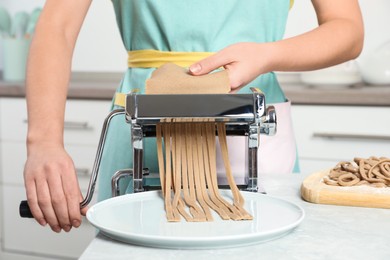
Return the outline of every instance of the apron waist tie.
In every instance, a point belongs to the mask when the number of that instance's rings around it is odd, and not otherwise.
[[[152,50],[146,49],[148,50],[138,50],[128,51],[128,68],[157,68],[161,66],[166,63],[173,63],[179,66],[184,67],[188,67],[192,64],[213,54],[213,52],[184,52],[166,51]]]

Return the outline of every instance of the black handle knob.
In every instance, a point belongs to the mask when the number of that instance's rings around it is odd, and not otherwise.
[[[22,200],[19,207],[19,211],[20,217],[25,218],[33,218],[33,216],[31,212],[27,201],[25,199],[23,202]]]

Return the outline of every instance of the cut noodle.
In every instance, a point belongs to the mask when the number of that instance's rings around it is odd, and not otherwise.
[[[223,123],[207,122],[201,122],[183,123],[178,120],[173,121],[168,119],[156,125],[157,153],[159,162],[160,178],[165,205],[167,220],[171,222],[175,222],[180,221],[180,214],[187,221],[213,221],[212,211],[216,212],[223,220],[250,220],[254,218],[244,209],[244,200],[234,180],[232,173],[228,156],[225,125]],[[216,126],[220,144],[228,181],[233,197],[232,203],[223,198],[218,189],[216,165]],[[165,150],[165,161],[164,154],[163,150]],[[162,148],[164,143],[165,149]]]
[[[330,171],[329,175],[324,178],[324,183],[329,185],[340,186],[346,186],[369,185],[375,187],[390,187],[390,158],[382,157],[378,158],[372,156],[367,159],[359,158],[355,158],[353,162],[340,162]]]

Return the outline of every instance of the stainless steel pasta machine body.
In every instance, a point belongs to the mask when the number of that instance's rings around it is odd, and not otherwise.
[[[258,152],[260,141],[260,134],[272,135],[276,134],[276,112],[273,106],[266,106],[264,93],[253,88],[252,93],[246,94],[202,94],[180,95],[146,95],[131,93],[126,95],[125,108],[112,111],[106,118],[104,122],[90,181],[86,196],[80,204],[81,208],[87,206],[92,199],[99,171],[108,128],[112,119],[119,115],[125,115],[126,121],[131,129],[131,145],[128,149],[133,149],[133,158],[129,158],[133,163],[133,169],[118,170],[112,177],[112,196],[119,196],[119,183],[121,178],[130,176],[133,183],[134,192],[141,192],[145,190],[145,176],[149,172],[144,166],[144,138],[155,137],[157,123],[171,119],[180,118],[181,121],[207,121],[224,122],[226,126],[226,135],[234,135],[247,136],[248,158],[248,173],[246,173],[246,181],[243,190],[258,192]],[[20,207],[20,216],[25,217],[33,217],[26,201],[22,201]]]
[[[126,105],[125,110],[126,120],[131,126],[131,138],[133,153],[133,168],[118,171],[112,180],[113,196],[119,195],[118,181],[124,176],[132,175],[134,192],[139,192],[144,191],[144,180],[145,172],[148,172],[143,165],[144,159],[144,138],[156,136],[156,124],[167,120],[168,119],[173,120],[178,119],[183,122],[206,122],[210,121],[219,122],[224,122],[226,125],[227,135],[242,135],[248,137],[248,171],[246,178],[245,190],[250,191],[258,191],[258,166],[257,157],[260,141],[260,134],[274,135],[276,132],[276,113],[273,106],[266,107],[264,95],[260,92],[254,90],[251,94],[202,94],[180,95],[147,95],[129,94],[126,98]]]

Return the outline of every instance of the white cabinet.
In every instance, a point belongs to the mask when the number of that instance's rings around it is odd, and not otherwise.
[[[23,170],[26,157],[25,139],[27,131],[27,117],[25,100],[21,98],[0,98],[0,172],[1,180],[0,190],[1,194],[0,198],[1,214],[0,236],[2,252],[0,258],[4,255],[11,259],[26,259],[32,255],[39,259],[78,258],[97,232],[85,218],[80,228],[74,229],[68,233],[63,232],[59,234],[55,233],[48,227],[43,228],[32,219],[20,218],[18,210],[20,201],[26,199],[23,181]],[[84,194],[87,188],[104,119],[109,112],[111,101],[68,100],[66,109],[64,138],[66,149],[73,158],[79,177],[79,182]]]
[[[381,156],[390,157],[390,107],[358,106],[327,106],[305,105],[293,105],[292,109],[294,126],[302,172],[307,173],[314,172],[334,167],[338,161],[349,161],[356,157],[360,157],[364,158],[372,156]]]

